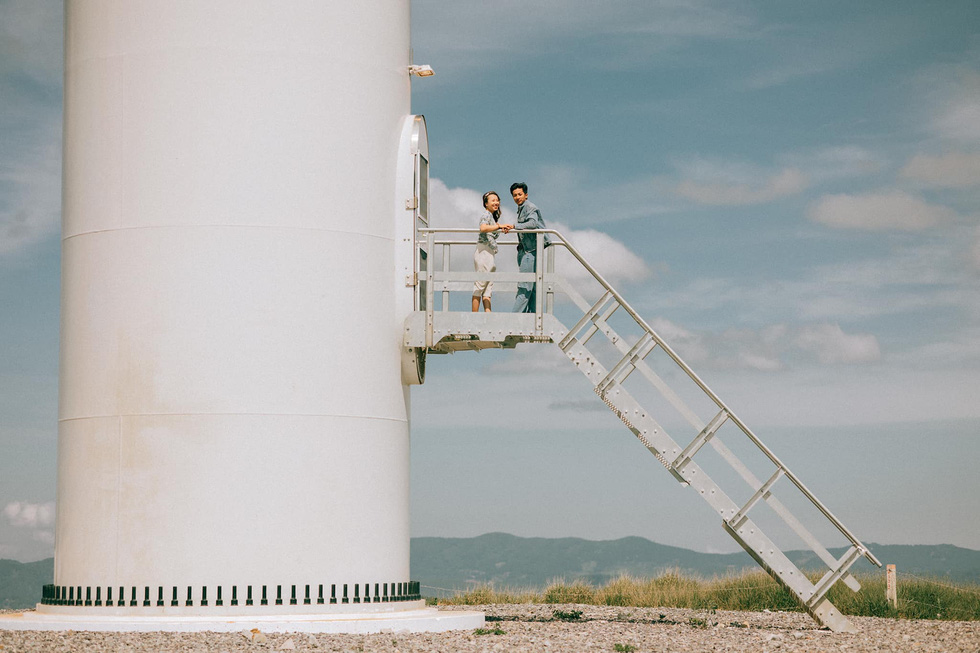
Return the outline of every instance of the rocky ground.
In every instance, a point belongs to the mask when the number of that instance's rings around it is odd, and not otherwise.
[[[653,652],[787,652],[791,651],[853,653],[888,651],[903,652],[980,652],[980,622],[918,621],[860,617],[851,618],[859,633],[840,634],[822,630],[806,614],[783,612],[711,612],[672,608],[626,608],[578,605],[494,605],[439,609],[485,610],[487,621],[485,629],[426,634],[391,632],[369,635],[312,635],[300,633],[117,633],[0,631],[0,652],[40,652],[137,651],[196,652],[251,651],[386,652],[523,651],[546,652],[618,651]]]

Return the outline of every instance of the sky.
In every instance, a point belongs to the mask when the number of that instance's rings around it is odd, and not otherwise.
[[[951,544],[980,550],[980,527],[972,517],[980,492],[980,279],[980,5],[972,1],[791,3],[682,0],[599,3],[583,0],[509,2],[415,0],[412,4],[414,62],[432,65],[435,76],[413,80],[412,111],[426,115],[431,159],[433,225],[476,226],[485,189],[501,192],[507,218],[514,215],[507,191],[512,181],[526,181],[531,199],[701,377],[860,539],[884,544]],[[522,536],[609,539],[632,535],[704,552],[738,549],[696,493],[677,484],[593,394],[588,383],[552,346],[523,345],[514,350],[429,357],[426,384],[412,389],[412,534],[466,537],[500,530]],[[57,418],[62,37],[61,2],[0,0],[0,557],[34,561],[52,554]],[[500,290],[494,308],[507,307],[512,296]],[[505,249],[497,265],[514,267]]]

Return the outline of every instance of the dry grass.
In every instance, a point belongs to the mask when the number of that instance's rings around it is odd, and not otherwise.
[[[596,587],[580,581],[567,583],[559,578],[544,589],[495,589],[485,586],[438,601],[442,605],[476,605],[526,603],[575,604],[645,607],[673,607],[705,610],[801,610],[800,606],[791,594],[762,571],[701,581],[672,571],[651,579],[644,579],[622,576],[601,587]],[[859,577],[862,587],[856,594],[839,582],[831,592],[829,598],[844,614],[864,616],[965,620],[980,620],[980,586],[956,584],[936,579],[912,579],[901,581],[898,587],[899,607],[894,609],[885,601],[885,580],[882,574]]]

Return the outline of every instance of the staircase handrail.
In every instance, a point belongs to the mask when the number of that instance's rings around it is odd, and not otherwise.
[[[649,334],[664,351],[705,393],[718,407],[726,412],[729,417],[774,465],[783,471],[785,475],[800,491],[838,530],[847,539],[872,563],[881,568],[882,564],[863,544],[802,482],[706,384],[631,306],[626,300],[582,255],[565,237],[561,232],[553,229],[512,229],[508,233],[541,233],[550,235],[558,239],[551,242],[551,246],[563,246],[621,306],[633,318],[635,322]],[[477,228],[428,228],[418,228],[419,233],[481,233]]]

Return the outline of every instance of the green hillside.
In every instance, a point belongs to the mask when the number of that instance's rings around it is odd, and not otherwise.
[[[53,557],[36,562],[24,563],[0,558],[0,609],[16,609],[34,606],[41,600],[41,586],[52,582],[53,576]]]

